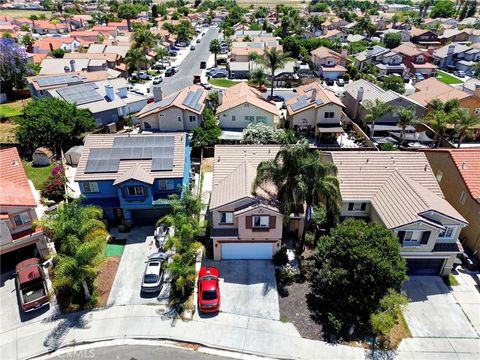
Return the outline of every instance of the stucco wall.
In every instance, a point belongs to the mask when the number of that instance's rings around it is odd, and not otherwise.
[[[265,116],[267,121],[266,125],[275,126],[275,120],[279,117],[265,110],[250,104],[247,108],[244,104],[242,104],[237,106],[226,111],[222,112],[218,114],[219,126],[223,129],[244,129],[251,123],[244,118],[247,116],[254,116],[256,120],[257,116]],[[235,120],[232,118],[235,117]]]
[[[335,104],[328,104],[316,109],[313,107],[311,108],[288,117],[289,124],[292,128],[296,125],[298,126],[309,125],[313,128],[315,128],[317,123],[337,123],[341,120],[342,112],[342,107]],[[334,118],[325,119],[325,112],[334,112]],[[303,122],[305,118],[306,122]]]

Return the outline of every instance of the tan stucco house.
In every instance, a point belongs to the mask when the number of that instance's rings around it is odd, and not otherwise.
[[[462,251],[458,237],[463,228],[468,225],[467,220],[445,199],[424,153],[420,152],[375,152],[340,151],[323,153],[324,159],[334,163],[337,167],[341,196],[341,218],[361,218],[380,224],[393,231],[401,244],[401,256],[406,259],[409,275],[445,275],[450,272],[457,254]]]
[[[250,87],[245,81],[240,83],[225,90],[219,91],[218,96],[219,105],[216,112],[219,124],[222,129],[241,130],[245,129],[250,123],[255,123],[260,122],[273,127],[278,124],[279,118],[279,112],[275,104],[265,99],[257,89]]]
[[[461,235],[464,239],[463,244],[475,253],[480,260],[480,149],[475,149],[437,149],[425,150],[425,154],[440,186],[446,198],[453,207],[468,221],[469,225],[461,230]]]

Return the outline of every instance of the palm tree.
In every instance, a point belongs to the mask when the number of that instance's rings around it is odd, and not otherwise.
[[[355,29],[363,35],[367,35],[369,37],[375,35],[376,30],[376,26],[371,22],[369,18],[365,16],[358,19],[356,25],[355,24]]]
[[[169,56],[169,52],[166,48],[162,47],[157,49],[156,54],[157,58],[163,63],[163,59],[168,56]]]
[[[217,56],[221,49],[220,41],[218,39],[214,39],[210,42],[209,47],[209,51],[214,54],[214,61],[216,67],[217,65]]]
[[[136,28],[131,37],[133,44],[133,48],[141,48],[144,53],[148,53],[151,49],[156,47],[160,39],[154,35],[149,29],[143,28]]]
[[[447,114],[442,110],[434,110],[430,111],[424,119],[429,126],[435,131],[435,136],[434,140],[438,148],[440,140],[444,136],[447,126],[449,122],[449,118]]]
[[[410,125],[414,124],[416,121],[414,108],[396,107],[395,112],[398,117],[398,125],[402,128],[401,132],[400,143],[402,146],[405,142],[405,140],[406,128]]]
[[[384,103],[378,99],[375,99],[375,101],[368,101],[365,106],[367,113],[364,120],[365,123],[372,123],[371,132],[371,137],[375,136],[374,135],[375,122],[393,110],[391,105]]]
[[[257,67],[257,68],[250,72],[250,80],[257,85],[258,88],[260,88],[267,83],[267,78],[262,68]]]
[[[287,61],[288,57],[288,54],[277,50],[276,48],[266,49],[263,57],[258,59],[261,63],[271,70],[271,97],[273,97],[273,92],[275,80],[275,72],[283,67]]]
[[[245,18],[243,16],[241,20],[240,19],[240,23],[242,26],[242,35],[244,35],[245,31],[245,25],[247,25],[247,22]]]
[[[226,33],[227,31],[230,27],[229,23],[225,22],[223,22],[219,24],[219,28],[220,30],[223,34],[223,38],[226,38]]]
[[[251,70],[251,63],[258,60],[259,56],[256,52],[249,52],[248,55],[249,69],[249,73]]]
[[[468,110],[458,108],[449,114],[450,121],[454,123],[454,127],[459,136],[458,141],[458,148],[460,148],[462,143],[467,136],[471,135],[473,131],[472,128],[476,125],[480,125],[480,116],[473,116],[468,113]]]
[[[130,68],[135,68],[139,73],[140,69],[140,64],[142,63],[146,63],[147,59],[145,54],[142,50],[142,49],[137,48],[133,48],[128,51],[124,60],[125,64]]]

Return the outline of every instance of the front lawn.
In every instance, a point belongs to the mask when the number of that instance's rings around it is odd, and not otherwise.
[[[33,166],[31,162],[23,161],[23,166],[27,176],[27,178],[31,180],[37,190],[41,189],[44,183],[50,174],[55,164],[52,164],[48,166],[43,167],[39,167]]]
[[[215,79],[217,78],[213,78],[209,80],[209,83],[213,86],[227,88],[231,87],[239,83],[239,82],[226,79],[220,79],[222,78]]]
[[[0,105],[0,118],[10,118],[22,115],[23,113],[23,107],[26,103],[26,100],[20,100],[12,102],[3,104]]]
[[[451,75],[446,72],[442,71],[438,70],[440,71],[437,71],[436,76],[437,80],[447,84],[460,84],[464,82],[458,78]]]

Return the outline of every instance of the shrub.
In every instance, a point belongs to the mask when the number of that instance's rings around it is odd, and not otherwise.
[[[273,261],[274,265],[279,266],[285,265],[288,261],[287,249],[285,245],[283,245],[279,251],[273,256]]]
[[[294,268],[289,264],[285,264],[287,265],[282,266],[280,270],[279,275],[280,282],[283,286],[292,284],[295,280],[296,276],[296,272]]]
[[[305,235],[305,245],[310,248],[316,247],[315,246],[315,234],[311,232],[307,232]]]
[[[61,165],[57,165],[59,166],[54,167],[51,172],[49,176],[45,182],[42,187],[41,192],[42,197],[47,198],[56,202],[63,200],[65,195],[65,190],[66,178],[64,169]]]

